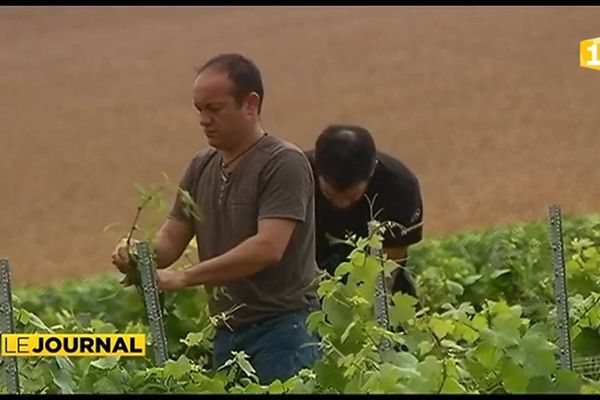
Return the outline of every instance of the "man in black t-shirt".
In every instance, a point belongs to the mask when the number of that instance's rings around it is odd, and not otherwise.
[[[396,270],[388,287],[392,292],[402,292],[416,297],[415,289],[405,270],[408,247],[422,241],[422,228],[423,208],[418,179],[401,161],[376,149],[373,139],[369,131],[362,127],[353,125],[330,125],[319,135],[314,149],[305,152],[311,163],[315,177],[316,253],[318,266],[332,274],[337,266],[347,258],[352,248],[346,244],[334,243],[336,238],[344,240],[348,234],[354,233],[361,237],[368,237],[368,223],[372,218],[370,203],[374,200],[373,213],[378,221],[394,221],[406,228],[412,228],[403,234],[400,228],[395,228],[384,235],[384,251],[390,259],[396,260],[402,268]]]

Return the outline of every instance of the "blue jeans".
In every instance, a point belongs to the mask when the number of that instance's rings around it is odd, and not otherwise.
[[[243,327],[233,332],[226,328],[219,328],[216,332],[213,345],[213,357],[215,370],[221,366],[232,357],[231,351],[244,351],[249,357],[249,361],[254,368],[260,384],[268,384],[277,379],[284,381],[288,379],[304,368],[311,368],[319,355],[318,347],[318,339],[308,333],[306,321],[310,311],[292,312]]]

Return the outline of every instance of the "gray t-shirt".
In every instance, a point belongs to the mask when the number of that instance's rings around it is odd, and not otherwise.
[[[314,180],[310,163],[302,151],[292,144],[269,135],[241,158],[226,184],[222,182],[220,172],[221,155],[211,148],[202,151],[193,158],[180,182],[180,187],[188,192],[200,208],[201,213],[199,222],[184,211],[185,206],[178,196],[168,217],[192,223],[196,233],[199,260],[205,260],[221,255],[257,233],[258,220],[269,217],[287,218],[299,221],[282,258],[279,263],[269,266],[252,276],[224,285],[225,294],[212,285],[205,284],[206,291],[217,295],[208,302],[212,316],[242,306],[226,321],[233,329],[290,311],[311,309],[316,303],[316,290],[317,268],[315,252]]]

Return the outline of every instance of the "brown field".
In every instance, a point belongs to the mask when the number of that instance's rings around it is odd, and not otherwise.
[[[267,130],[304,148],[310,147],[319,131],[330,122],[356,122],[371,128],[379,147],[403,159],[421,179],[425,208],[425,232],[427,239],[458,231],[541,218],[551,202],[559,202],[568,215],[600,211],[600,72],[579,68],[579,40],[600,36],[600,9],[560,7],[328,8],[290,7],[268,8],[129,8],[4,8],[0,9],[0,257],[10,257],[16,284],[39,284],[111,270],[110,254],[118,236],[124,234],[135,213],[136,201],[133,183],[159,184],[163,171],[175,181],[195,151],[205,145],[191,102],[192,68],[219,52],[240,51],[253,58],[262,69],[266,86],[263,120]],[[105,233],[105,225],[121,223]]]

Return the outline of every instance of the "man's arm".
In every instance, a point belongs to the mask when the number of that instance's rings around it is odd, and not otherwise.
[[[159,288],[166,290],[175,290],[200,284],[216,284],[245,278],[277,263],[283,258],[297,224],[305,221],[308,202],[312,201],[313,189],[312,175],[308,162],[302,153],[288,152],[273,159],[262,171],[259,182],[259,188],[257,233],[225,253],[188,268],[184,271],[162,271],[159,275]]]
[[[291,220],[270,218],[259,220],[258,225],[258,230],[257,234],[249,238],[226,253],[198,264],[185,270],[185,286],[191,286],[202,284],[219,284],[248,277],[281,260],[298,221]]]
[[[167,218],[162,226],[156,234],[153,244],[157,259],[157,268],[162,269],[167,268],[179,259],[191,241],[194,235],[193,227],[189,223],[171,218]]]
[[[395,222],[405,228],[394,227],[384,235],[384,251],[388,256],[388,258],[394,260],[399,264],[399,268],[393,271],[391,279],[386,280],[387,286],[391,293],[402,268],[406,266],[408,247],[422,241],[423,230],[422,226],[423,218],[423,204],[418,180],[416,178],[394,181],[389,183],[392,188],[391,193],[396,193],[389,197],[387,206],[384,212],[386,220]]]

